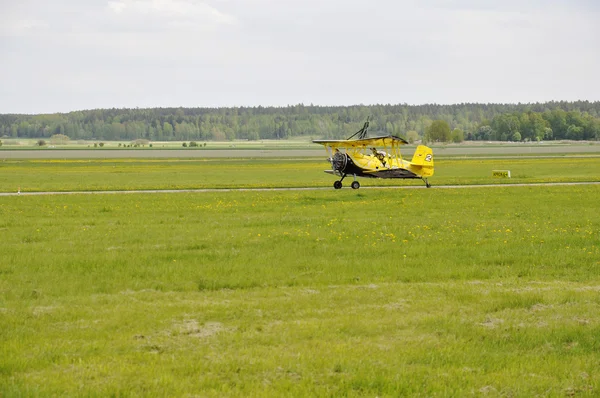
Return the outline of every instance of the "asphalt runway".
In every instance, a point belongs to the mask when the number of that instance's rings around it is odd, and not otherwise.
[[[325,187],[301,187],[279,188],[248,188],[200,189],[164,190],[134,190],[112,191],[76,191],[54,192],[16,192],[0,193],[0,196],[32,196],[55,195],[85,195],[108,194],[134,194],[187,193],[210,193],[233,192],[266,192],[289,191],[310,191],[335,190],[330,186]],[[556,186],[600,185],[600,182],[565,182],[563,183],[533,183],[499,184],[467,185],[445,185],[433,186],[429,189],[466,189],[489,188],[537,187]],[[424,185],[422,186],[409,186],[361,187],[360,190],[393,189],[427,189]],[[344,190],[353,190],[349,187]]]
[[[124,158],[147,159],[191,159],[214,158],[277,158],[326,157],[326,152],[323,147],[315,144],[314,149],[194,149],[69,149],[10,150],[6,149],[0,150],[0,159],[115,159]],[[524,144],[507,146],[502,145],[478,146],[433,146],[434,155],[439,157],[450,156],[501,156],[520,155],[555,156],[573,154],[600,155],[600,145],[594,144],[571,144],[567,145],[553,144]],[[414,151],[414,147],[408,147],[402,150],[404,156],[409,156]]]

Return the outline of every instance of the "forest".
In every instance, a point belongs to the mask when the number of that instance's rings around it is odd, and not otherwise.
[[[27,115],[23,114],[0,114],[0,138],[44,138],[59,134],[67,136],[72,140],[100,140],[104,141],[145,139],[151,141],[187,141],[285,139],[293,137],[322,138],[345,138],[358,130],[370,116],[370,134],[389,134],[427,140],[427,131],[434,121],[445,121],[453,131],[460,131],[460,140],[538,141],[543,140],[600,140],[600,102],[578,101],[553,101],[544,103],[514,104],[486,104],[468,103],[449,105],[428,104],[422,105],[377,105],[325,106],[297,104],[284,107],[174,108],[99,109],[74,111],[67,113]],[[444,141],[452,139],[444,135],[432,141]]]

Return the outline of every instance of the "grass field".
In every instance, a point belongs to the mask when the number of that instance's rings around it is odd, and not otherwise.
[[[155,160],[151,159],[71,160],[7,160],[0,163],[0,192],[15,192],[21,187],[21,192],[107,190],[167,189],[307,187],[330,187],[335,178],[322,172],[330,166],[324,158],[295,159],[177,159]],[[581,181],[600,181],[600,157],[563,157],[555,158],[499,159],[437,159],[435,174],[429,181],[434,185],[449,185],[504,183],[527,183]],[[424,185],[420,180],[403,180],[359,179],[363,186],[385,186]],[[492,178],[492,170],[511,170],[512,179]]]
[[[0,197],[0,396],[480,396],[597,396],[600,392],[600,294],[600,186],[564,186],[560,187],[509,187],[464,189],[186,193],[173,194],[34,196]],[[53,189],[74,189],[62,171],[85,174],[80,186],[90,186],[93,173],[80,173],[78,165],[57,163],[29,162],[1,166],[19,170],[34,182],[36,172],[24,172],[40,166],[43,175],[55,177]],[[111,165],[124,171],[133,166],[148,187],[170,174],[126,162]],[[193,163],[166,163],[177,185],[183,168],[204,167]],[[129,188],[136,178],[113,179],[98,171],[112,188]],[[457,162],[452,167],[478,181],[476,167]],[[528,178],[569,178],[545,164],[543,175]],[[281,169],[268,162],[255,166],[262,170]],[[308,161],[302,176],[321,166]],[[593,178],[593,173],[578,172],[579,178]],[[439,179],[459,179],[448,172]],[[211,172],[224,172],[210,162]],[[269,174],[271,183],[284,179]]]
[[[22,197],[0,198],[0,240],[3,244],[0,271],[0,395],[214,395],[443,395],[596,395],[598,391],[598,272],[600,268],[598,187],[545,187],[401,192],[363,191],[283,192],[117,196]],[[0,163],[0,191],[44,191],[329,186],[333,179],[321,172],[328,165],[321,159],[295,159],[143,160],[11,160]],[[587,157],[530,159],[445,159],[437,161],[434,185],[570,181],[598,181],[600,158]],[[362,180],[364,186],[417,184],[421,182]],[[490,178],[493,169],[510,169],[514,178],[507,181]]]

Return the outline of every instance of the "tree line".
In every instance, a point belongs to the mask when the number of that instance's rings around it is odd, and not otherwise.
[[[73,140],[113,140],[186,141],[283,139],[301,136],[324,138],[345,138],[355,133],[370,116],[370,134],[390,134],[407,137],[411,140],[425,139],[430,141],[491,140],[515,141],[564,139],[583,140],[600,140],[600,102],[578,101],[573,102],[553,101],[533,104],[471,104],[439,105],[435,104],[415,105],[362,105],[333,107],[300,104],[281,107],[182,108],[108,109],[83,110],[66,113],[28,115],[22,114],[0,114],[0,138],[47,138],[58,134],[67,136]],[[451,135],[433,136],[427,134],[434,121],[445,121],[451,129]]]

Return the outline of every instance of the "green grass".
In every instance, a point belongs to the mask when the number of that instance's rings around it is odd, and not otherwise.
[[[330,180],[323,172],[327,165],[324,161],[283,160],[277,159],[164,160],[30,160],[8,161],[0,163],[0,191],[14,191],[15,186],[23,191],[64,191],[97,190],[221,188],[292,186],[327,184]]]
[[[561,187],[510,187],[463,189],[196,193],[119,195],[19,196],[0,198],[0,396],[332,396],[453,396],[476,395],[507,396],[596,396],[599,391],[600,227],[599,186],[565,186]]]
[[[335,178],[322,172],[330,166],[324,158],[310,159],[269,159],[153,160],[147,159],[133,160],[127,159],[105,160],[7,160],[0,163],[0,192],[16,192],[20,186],[22,192],[55,191],[162,189],[233,188],[314,187],[330,187]],[[436,161],[435,175],[429,181],[434,185],[452,185],[475,184],[583,181],[600,181],[600,157],[573,158],[491,159],[441,159]],[[359,179],[363,186],[383,186],[424,185],[420,180],[405,180]],[[492,178],[492,170],[511,170],[512,179]]]

